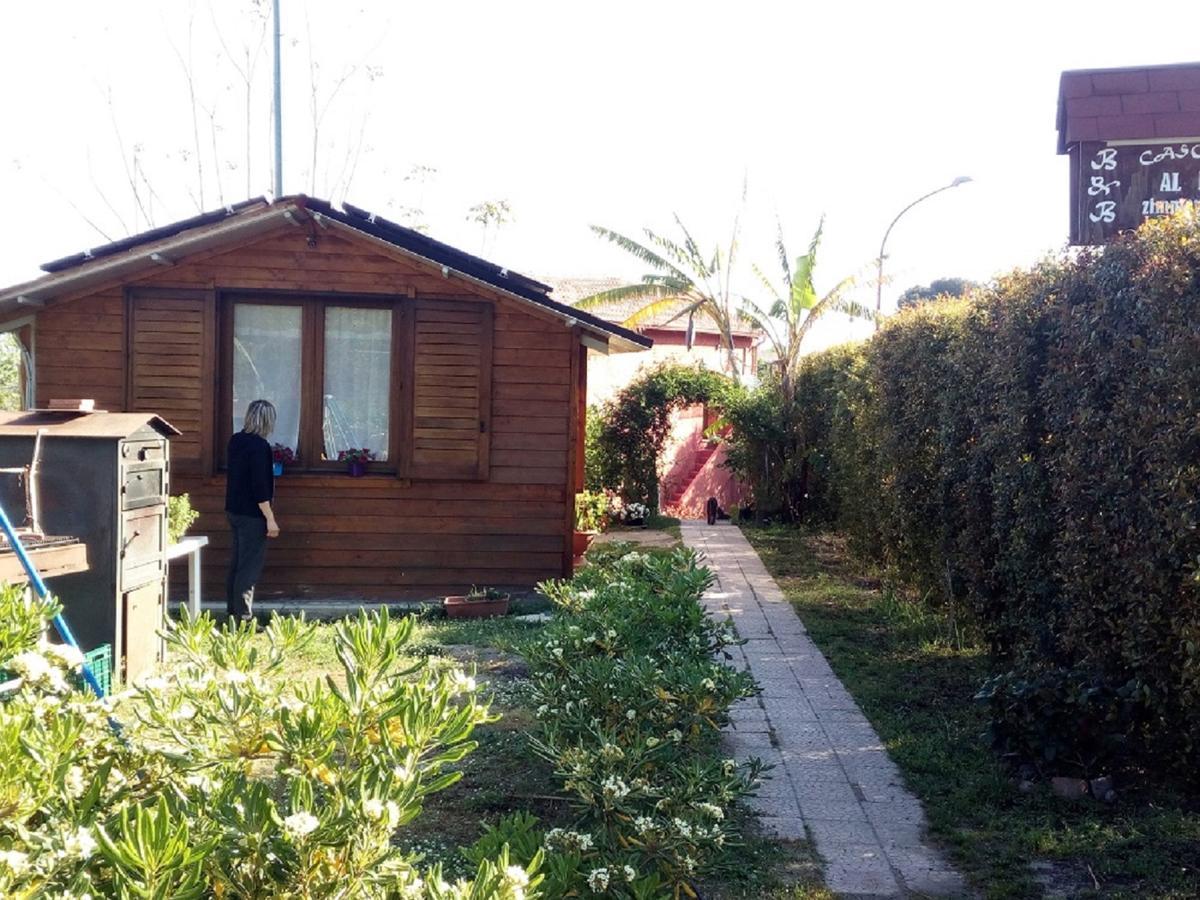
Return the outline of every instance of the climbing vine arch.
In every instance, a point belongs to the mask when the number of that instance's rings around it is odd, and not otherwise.
[[[627,502],[639,502],[654,510],[658,503],[658,462],[670,430],[672,412],[699,403],[721,405],[722,396],[735,387],[729,377],[705,368],[664,363],[645,371],[601,407],[596,421],[589,427],[588,490],[612,489]]]

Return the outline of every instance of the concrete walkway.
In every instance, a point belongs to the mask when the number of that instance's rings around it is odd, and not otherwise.
[[[826,885],[845,897],[971,896],[962,879],[938,851],[924,841],[925,819],[921,804],[907,789],[876,733],[805,631],[804,626],[739,529],[724,522],[712,527],[685,521],[682,529],[685,544],[701,552],[719,580],[703,599],[707,609],[714,617],[731,616],[745,645],[734,649],[734,665],[749,669],[763,690],[760,696],[734,708],[726,742],[731,753],[740,758],[758,757],[775,767],[752,802],[764,827],[779,838],[797,840],[812,838],[826,865]]]

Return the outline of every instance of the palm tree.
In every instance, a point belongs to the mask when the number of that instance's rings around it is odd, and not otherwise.
[[[786,401],[790,404],[795,399],[795,376],[803,342],[817,321],[826,314],[834,311],[846,313],[853,318],[871,318],[873,314],[870,308],[849,298],[847,294],[857,282],[857,276],[852,275],[843,279],[823,296],[818,296],[813,282],[818,250],[823,232],[824,220],[823,216],[810,242],[807,254],[796,259],[794,265],[790,264],[780,225],[776,241],[776,250],[783,277],[782,291],[755,265],[754,271],[774,301],[766,311],[750,298],[744,298],[738,315],[764,333],[774,352],[780,368],[781,384]]]
[[[610,241],[654,269],[639,282],[600,292],[580,300],[576,305],[584,310],[599,307],[612,302],[632,300],[645,303],[620,324],[633,328],[664,312],[674,312],[664,325],[686,318],[688,323],[689,345],[695,316],[708,316],[716,326],[726,353],[728,369],[735,381],[739,376],[733,333],[737,313],[731,289],[731,273],[737,250],[738,222],[735,218],[728,249],[724,254],[718,245],[710,255],[705,255],[677,214],[674,218],[683,238],[682,245],[645,228],[646,242],[642,243],[609,229],[594,225],[590,226],[594,233]]]

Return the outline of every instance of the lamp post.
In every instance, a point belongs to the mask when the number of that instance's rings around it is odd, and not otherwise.
[[[892,230],[902,216],[921,202],[942,192],[972,181],[970,176],[958,176],[952,182],[927,193],[917,198],[902,209],[891,222],[884,234],[877,260],[877,296],[875,322],[875,331],[879,328],[881,312],[883,267],[886,243]]]

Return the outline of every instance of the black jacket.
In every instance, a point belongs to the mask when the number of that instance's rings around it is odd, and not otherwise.
[[[261,436],[242,431],[233,435],[228,445],[227,458],[228,467],[225,509],[228,513],[265,518],[257,504],[273,499],[273,455],[271,445]]]

